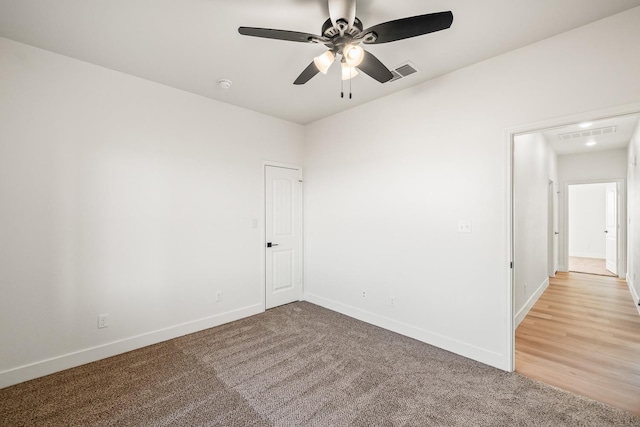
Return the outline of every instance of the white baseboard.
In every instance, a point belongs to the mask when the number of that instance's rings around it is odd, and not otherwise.
[[[637,291],[636,290],[635,285],[631,279],[631,275],[627,274],[626,273],[628,286],[632,296],[635,305],[639,312],[640,314],[640,297]]]
[[[515,328],[517,328],[521,322],[526,316],[530,310],[540,297],[543,293],[549,286],[549,278],[546,278],[539,286],[522,308],[517,312],[515,320]]]
[[[43,376],[113,356],[178,337],[207,329],[247,317],[264,312],[264,304],[258,304],[204,318],[139,335],[48,359],[0,372],[0,388],[6,387]]]
[[[602,254],[585,252],[583,253],[578,253],[570,254],[569,257],[589,258],[596,259],[604,259],[606,258],[606,254]]]
[[[482,348],[445,336],[411,325],[332,300],[309,293],[305,293],[304,300],[323,307],[362,321],[449,351],[457,354],[506,371],[510,370],[509,360],[506,354],[502,354]]]

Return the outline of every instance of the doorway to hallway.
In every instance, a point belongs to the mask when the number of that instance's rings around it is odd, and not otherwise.
[[[568,185],[613,182],[617,183],[613,215],[618,217],[616,238],[617,277],[610,277],[579,274],[588,278],[608,280],[623,280],[627,271],[627,162],[632,161],[627,157],[630,138],[639,127],[640,109],[639,105],[625,110],[621,108],[614,113],[593,113],[592,118],[584,115],[549,121],[546,128],[539,125],[524,127],[510,132],[511,148],[511,209],[510,213],[511,259],[511,316],[513,325],[510,346],[513,356],[512,369],[516,370],[516,330],[520,324],[524,325],[530,321],[528,314],[533,312],[533,307],[554,284],[556,273],[562,277],[569,270]],[[557,183],[558,224],[554,224],[553,206],[554,198],[552,181]],[[632,287],[628,285],[629,289],[623,297],[633,302],[635,297]],[[570,310],[570,306],[560,305],[558,316],[562,317],[565,310]],[[600,224],[600,236],[606,235],[607,224]],[[526,333],[540,346],[534,330]],[[554,253],[554,241],[557,237],[558,253]],[[544,368],[545,362],[538,360],[540,369]],[[552,263],[557,256],[557,267]],[[607,268],[605,255],[603,269]]]
[[[617,242],[617,234],[618,226],[617,209],[618,191],[616,182],[589,183],[571,184],[567,186],[567,222],[568,244],[568,271],[609,276],[616,276],[618,271]]]

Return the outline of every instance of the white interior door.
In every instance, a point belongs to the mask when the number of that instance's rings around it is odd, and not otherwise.
[[[606,189],[606,226],[605,230],[606,240],[606,269],[611,272],[617,275],[617,194],[617,183],[608,183]]]
[[[300,300],[302,287],[301,260],[302,223],[301,176],[300,170],[273,166],[265,166],[265,282],[266,286],[265,293],[266,309]]]

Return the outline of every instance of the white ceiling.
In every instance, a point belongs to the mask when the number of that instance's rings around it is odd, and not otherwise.
[[[326,76],[319,74],[304,86],[295,86],[291,83],[324,47],[317,45],[241,36],[237,30],[239,26],[265,27],[319,34],[322,23],[329,17],[325,0],[0,0],[0,36],[201,95],[301,124],[305,124],[503,53],[640,5],[640,0],[399,0],[358,0],[357,15],[367,28],[382,22],[420,14],[451,10],[455,16],[451,29],[393,43],[367,46],[389,69],[411,60],[421,72],[395,82],[380,84],[364,74],[353,80],[353,99],[340,99],[339,67],[334,66]],[[219,78],[231,79],[234,85],[228,90],[220,89],[216,83]]]
[[[544,130],[542,133],[557,154],[562,155],[596,151],[602,151],[618,149],[627,147],[632,137],[640,119],[640,114],[630,114],[626,115],[584,122],[585,125],[590,123],[590,126],[582,127],[577,123],[566,126]],[[595,142],[595,145],[586,145],[587,142]],[[563,138],[559,136],[568,135]]]

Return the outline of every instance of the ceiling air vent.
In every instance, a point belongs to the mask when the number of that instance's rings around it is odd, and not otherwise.
[[[609,127],[599,128],[590,130],[580,131],[558,134],[558,138],[561,140],[566,140],[596,136],[606,135],[615,133],[617,129],[617,126],[611,126]]]
[[[416,66],[409,61],[396,67],[390,70],[394,77],[388,82],[396,81],[403,78],[415,73],[419,71]]]

